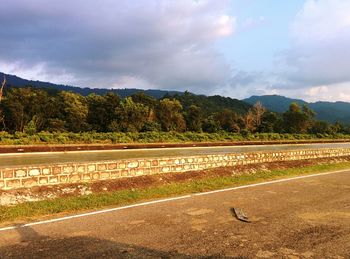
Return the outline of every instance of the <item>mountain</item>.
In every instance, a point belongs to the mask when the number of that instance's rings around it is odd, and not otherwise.
[[[201,108],[202,111],[208,116],[213,113],[219,112],[225,109],[229,109],[233,110],[237,113],[244,114],[253,106],[249,104],[240,100],[231,98],[229,97],[225,97],[217,95],[212,96],[198,95],[190,93],[186,91],[181,95],[174,95],[173,97],[179,100],[185,110],[191,106],[191,105],[195,105]]]
[[[254,104],[259,101],[269,110],[280,113],[284,112],[288,110],[289,106],[292,102],[296,102],[297,103],[301,106],[303,105],[307,105],[308,103],[302,100],[298,99],[287,98],[287,97],[276,95],[265,95],[261,96],[252,96],[242,100],[250,104]]]
[[[350,122],[350,103],[344,102],[326,102],[322,101],[314,102],[310,102],[310,103],[300,99],[294,99],[282,96],[276,95],[266,95],[262,96],[252,96],[242,100],[250,104],[253,104],[259,101],[269,110],[282,113],[288,110],[290,103],[295,102],[301,105],[306,105],[310,108],[316,112],[316,119],[333,123],[337,121],[349,124]]]
[[[316,118],[334,123],[334,122],[339,121],[345,123],[350,124],[350,103],[337,101],[339,102],[323,102],[319,101],[314,103],[309,103],[309,107],[317,113]]]
[[[124,98],[138,92],[143,92],[148,95],[152,96],[158,99],[166,95],[182,94],[182,92],[177,91],[173,91],[150,89],[146,90],[133,88],[125,89],[117,89],[95,88],[90,88],[86,87],[84,88],[66,85],[59,84],[55,84],[47,82],[29,80],[18,77],[14,75],[10,75],[0,72],[0,82],[5,75],[6,77],[8,87],[20,87],[31,86],[37,88],[42,88],[58,90],[71,91],[85,96],[89,94],[94,93],[99,95],[103,95],[109,92],[113,92]]]
[[[116,89],[94,88],[83,88],[46,82],[29,80],[18,77],[14,75],[8,75],[0,72],[0,81],[2,81],[3,76],[6,75],[7,84],[7,88],[12,87],[21,87],[30,86],[36,88],[52,89],[55,91],[71,91],[85,96],[92,93],[103,95],[111,91],[123,98],[134,94],[138,92],[144,92],[145,94],[153,97],[159,99],[165,96],[173,97],[179,100],[183,104],[184,108],[194,104],[200,107],[209,114],[224,109],[230,109],[242,114],[248,111],[251,105],[240,100],[227,97],[217,96],[213,96],[197,95],[187,92],[159,90],[155,89],[144,90],[142,89]]]

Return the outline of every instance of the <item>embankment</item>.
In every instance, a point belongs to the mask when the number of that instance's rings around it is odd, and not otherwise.
[[[252,164],[281,161],[289,161],[322,158],[350,156],[350,148],[325,148],[323,149],[293,150],[283,151],[269,151],[249,153],[233,154],[223,154],[181,157],[132,159],[111,161],[100,161],[80,163],[68,163],[45,165],[0,168],[0,190],[27,188],[35,186],[43,186],[57,184],[84,182],[121,178],[164,173],[195,171],[228,166]]]

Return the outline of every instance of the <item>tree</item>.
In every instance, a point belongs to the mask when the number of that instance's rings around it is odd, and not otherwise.
[[[345,128],[343,124],[338,121],[336,122],[332,125],[330,126],[332,134],[341,133],[345,132],[344,131],[344,127]]]
[[[48,116],[46,115],[49,111],[48,107],[49,103],[49,98],[46,91],[38,89],[35,89],[28,87],[24,88],[11,88],[7,91],[6,96],[3,100],[3,110],[5,118],[5,125],[9,131],[17,131],[22,132],[26,126],[33,118],[35,115],[35,120],[34,120],[36,129],[39,131],[45,128],[47,121]]]
[[[165,98],[166,99],[161,100],[159,104],[157,115],[160,122],[164,131],[177,131],[181,132],[186,130],[186,124],[183,116],[181,112],[182,110],[182,106],[180,102],[178,100]]]
[[[211,133],[215,133],[219,131],[220,131],[221,128],[219,124],[215,119],[213,116],[210,116],[204,120],[203,125],[203,131],[206,132]]]
[[[255,132],[257,128],[259,128],[262,122],[262,118],[265,112],[266,112],[266,108],[263,106],[262,106],[261,102],[257,102],[252,108],[248,110],[248,111],[243,117],[245,128],[248,132]]]
[[[86,99],[88,107],[87,123],[89,124],[90,129],[100,132],[105,132],[106,130],[106,125],[108,125],[108,117],[109,115],[107,109],[107,100],[105,96],[95,95],[97,94],[92,93],[87,96]]]
[[[124,132],[139,132],[143,127],[148,118],[148,116],[149,108],[143,104],[141,103],[135,103],[131,97],[127,97],[120,103],[120,107],[118,107],[116,113],[118,117],[119,127],[120,130]]]
[[[257,130],[260,132],[272,133],[273,132],[281,132],[282,130],[282,122],[280,116],[273,112],[265,112],[262,117],[261,119],[261,123]]]
[[[105,105],[106,117],[107,115],[105,122],[104,121],[105,130],[108,131],[114,131],[118,128],[114,126],[118,125],[117,120],[117,116],[116,112],[118,107],[119,107],[121,101],[120,96],[112,92],[108,92],[105,96],[106,101]]]
[[[78,94],[71,92],[63,91],[59,93],[59,97],[61,101],[63,117],[64,117],[66,127],[69,131],[78,132],[86,130],[87,122],[86,122],[88,114],[88,106],[84,97]]]
[[[263,116],[266,111],[266,109],[262,104],[262,103],[258,101],[254,105],[252,111],[254,115],[254,118],[255,126],[258,127],[261,125],[261,121]]]
[[[301,109],[299,105],[296,103],[291,103],[289,110],[284,113],[283,116],[284,128],[285,132],[292,133],[307,133],[310,128],[311,128],[314,121],[314,119],[315,113],[310,109],[306,106],[305,106]]]
[[[6,78],[4,74],[4,78],[0,88],[0,103],[1,103],[3,95],[3,90],[6,84]]]
[[[148,107],[154,109],[156,107],[157,103],[157,99],[156,99],[153,97],[147,95],[143,92],[138,92],[130,96],[135,103],[139,103],[143,104]]]
[[[197,106],[195,105],[191,105],[187,110],[185,113],[185,117],[187,128],[187,130],[197,132],[201,132],[202,130],[202,117],[203,117],[201,109]]]
[[[4,74],[4,78],[0,88],[0,105],[1,105],[1,103],[3,96],[3,90],[6,84],[6,78]],[[2,107],[0,106],[0,124],[4,127],[2,128],[5,128],[4,116]]]
[[[87,121],[91,129],[100,132],[105,132],[109,131],[109,126],[113,120],[117,119],[116,111],[120,104],[120,97],[112,92],[108,92],[108,93],[102,96],[101,95],[91,94],[86,97],[86,99],[88,106],[88,112]]]
[[[313,125],[310,130],[310,133],[318,134],[316,133],[325,134],[331,133],[331,128],[329,124],[327,122],[323,121],[315,121],[313,124]]]
[[[240,123],[241,124],[242,123],[241,118],[233,111],[228,109],[224,109],[223,111],[216,113],[215,118],[214,116],[215,119],[223,130],[230,132],[235,132],[239,133],[241,129]]]
[[[254,132],[256,128],[256,120],[254,112],[251,110],[249,110],[245,116],[243,118],[244,123],[245,127],[245,129],[249,132]]]
[[[157,104],[157,99],[154,98],[145,94],[144,92],[137,92],[137,93],[132,95],[131,97],[134,102],[136,103],[140,103],[147,107],[148,107],[148,113],[147,118],[150,123],[147,124],[151,125],[152,124],[154,126],[156,122],[156,116],[155,111]]]

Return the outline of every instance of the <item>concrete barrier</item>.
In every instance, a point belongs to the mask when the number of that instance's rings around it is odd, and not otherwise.
[[[62,163],[58,164],[0,168],[0,190],[23,188],[27,188],[35,186],[42,186],[56,184],[83,182],[121,178],[164,173],[194,171],[220,167],[281,161],[287,161],[319,158],[349,156],[350,154],[350,148],[336,148],[330,149],[307,150],[270,151],[264,152],[224,154],[206,155],[199,156],[156,158],[130,159],[111,161],[101,161],[78,163]]]

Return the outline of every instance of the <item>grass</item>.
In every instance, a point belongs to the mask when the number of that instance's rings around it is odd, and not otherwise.
[[[142,201],[192,193],[202,192],[207,191],[255,183],[271,180],[303,175],[346,169],[350,169],[350,162],[340,162],[342,163],[330,164],[314,165],[301,168],[293,168],[280,170],[266,171],[260,171],[254,174],[236,176],[220,177],[211,177],[189,182],[178,183],[174,183],[153,187],[142,189],[135,189],[101,193],[97,193],[84,196],[79,196],[60,198],[55,199],[24,203],[13,206],[0,206],[0,223],[8,223],[16,221],[29,221],[35,218],[60,213],[69,213],[104,208],[114,206],[120,206],[134,203]]]

